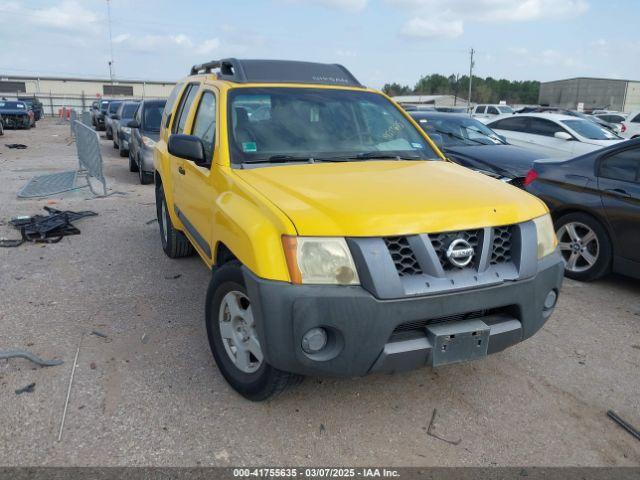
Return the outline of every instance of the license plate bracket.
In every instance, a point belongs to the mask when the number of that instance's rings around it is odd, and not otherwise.
[[[487,355],[490,327],[482,321],[477,320],[468,320],[448,322],[427,326],[426,332],[432,346],[432,363],[433,367],[483,358]]]

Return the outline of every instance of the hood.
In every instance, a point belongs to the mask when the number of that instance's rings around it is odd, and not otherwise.
[[[543,158],[540,154],[512,145],[497,144],[495,145],[482,145],[445,147],[445,152],[456,159],[458,159],[466,166],[472,168],[478,168],[488,170],[504,176],[515,177],[524,177],[531,167],[534,161]]]
[[[587,139],[585,138],[583,142],[584,143],[606,147],[610,146],[615,145],[620,142],[624,141],[627,139],[621,138],[622,139],[601,140],[597,140]]]
[[[366,161],[358,162],[281,165],[239,170],[233,170],[236,174],[272,202],[289,217],[300,235],[315,236],[387,236],[450,231],[510,224],[525,221],[544,214],[547,210],[540,200],[514,187],[450,162],[440,161]]]

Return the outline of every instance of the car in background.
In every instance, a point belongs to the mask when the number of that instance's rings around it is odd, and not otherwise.
[[[620,125],[626,120],[626,115],[622,113],[616,112],[609,112],[603,113],[592,114],[592,116],[611,124]]]
[[[128,156],[129,150],[129,145],[131,129],[128,124],[133,118],[140,102],[136,101],[123,101],[120,105],[115,115],[112,116],[112,122],[111,126],[113,133],[113,146],[119,150],[119,154],[122,158]]]
[[[552,113],[576,117],[595,123],[617,134],[619,134],[621,130],[620,126],[614,123],[609,122],[592,115],[588,115],[582,112],[556,107],[537,107],[533,108],[530,108],[526,111],[519,111],[515,113]]]
[[[640,110],[637,110],[631,113],[630,113],[622,124],[621,137],[632,139],[640,136]]]
[[[101,130],[105,130],[105,124],[107,113],[108,108],[111,100],[106,100],[104,99],[100,101],[99,106],[98,112],[96,114],[95,118],[96,122],[95,127],[96,125],[96,130],[100,131]]]
[[[154,157],[153,153],[156,142],[158,141],[163,111],[167,100],[144,100],[139,105],[133,119],[127,125],[131,130],[129,146],[129,168],[131,172],[138,172],[139,178],[141,184],[148,184],[153,182],[154,166]]]
[[[32,110],[34,114],[34,121],[38,121],[42,118],[43,114],[43,106],[39,99],[35,96],[31,97],[24,97],[18,96],[16,100],[21,101],[27,104],[28,108]]]
[[[97,121],[97,116],[99,115],[100,111],[100,102],[101,101],[97,100],[92,102],[90,109],[91,121],[93,127],[97,129],[98,126]]]
[[[30,129],[35,123],[33,112],[29,113],[30,111],[24,102],[18,101],[0,100],[0,114],[2,118],[3,128],[24,129]]]
[[[640,279],[640,138],[624,142],[562,162],[537,161],[525,180],[525,190],[540,198],[548,205],[553,218],[560,250],[566,265],[565,274],[571,278],[584,281],[594,280],[612,271]]]
[[[471,114],[474,117],[493,118],[501,115],[512,114],[514,113],[514,109],[507,105],[491,104],[479,104],[474,107]]]
[[[112,125],[113,115],[115,115],[118,110],[120,106],[123,102],[118,100],[112,100],[109,104],[104,120],[105,135],[108,140],[113,140],[113,130]]]
[[[479,121],[466,115],[451,114],[436,112],[417,112],[410,112],[410,115],[419,125],[438,145],[448,158],[454,162],[469,168],[510,183],[516,186],[521,186],[525,176],[531,168],[534,161],[544,157],[531,151],[516,146],[510,145],[498,134]]]
[[[534,151],[544,158],[566,158],[573,157],[609,146],[625,140],[612,132],[592,122],[572,116],[552,113],[530,113],[505,116],[489,122],[487,126],[505,137],[508,143]]]

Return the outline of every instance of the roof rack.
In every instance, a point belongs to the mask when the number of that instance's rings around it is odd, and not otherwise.
[[[233,58],[216,60],[193,66],[190,73],[192,75],[203,73],[211,73],[216,69],[218,79],[241,83],[253,82],[258,83],[304,83],[364,87],[344,66],[337,64],[326,64],[310,62],[278,60],[241,60]]]

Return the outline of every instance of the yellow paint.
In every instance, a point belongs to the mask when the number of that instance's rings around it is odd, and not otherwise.
[[[540,200],[514,187],[446,161],[431,140],[403,110],[399,108],[444,160],[430,161],[376,161],[273,166],[245,170],[230,167],[226,100],[229,89],[266,86],[310,88],[308,84],[236,84],[218,80],[212,75],[199,75],[185,79],[185,83],[198,83],[201,88],[188,116],[185,131],[190,132],[199,98],[204,90],[211,90],[216,96],[218,108],[216,131],[216,143],[211,170],[167,154],[167,143],[180,98],[175,102],[169,126],[163,128],[155,150],[155,167],[162,180],[173,225],[188,236],[207,265],[213,266],[217,250],[222,243],[248,268],[261,278],[290,281],[282,241],[282,235],[335,236],[383,236],[452,231],[518,223],[545,214],[548,210]],[[207,256],[174,213],[173,204],[182,211],[210,247],[211,257]],[[334,88],[363,91],[359,88],[313,85],[313,88]],[[185,170],[185,175],[177,174],[178,166]]]

